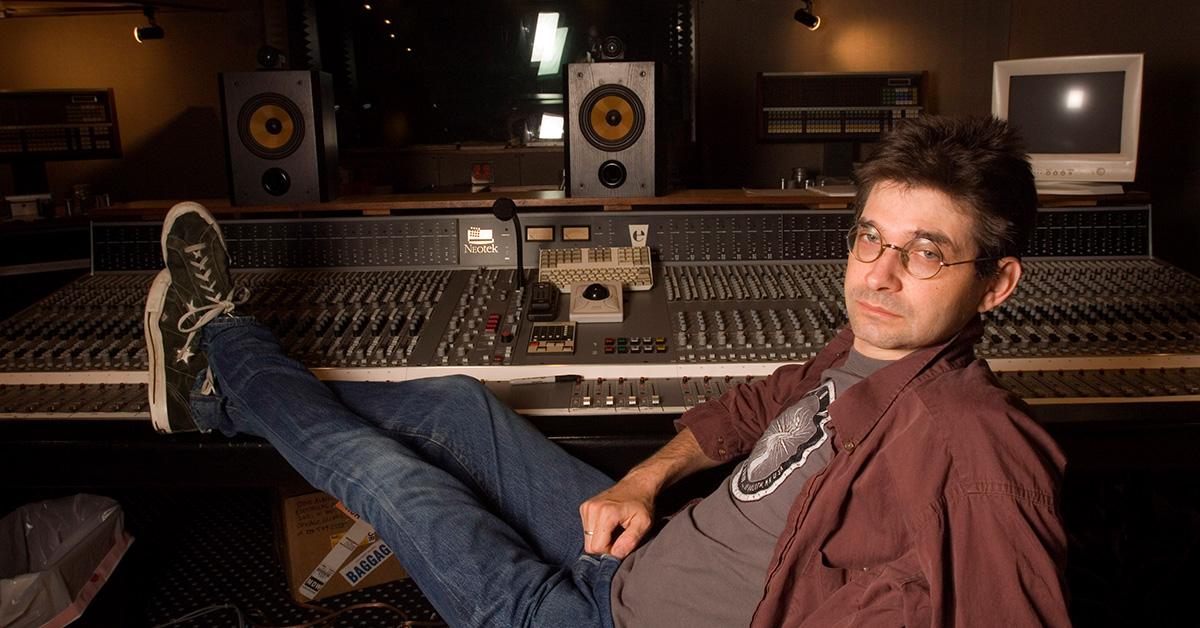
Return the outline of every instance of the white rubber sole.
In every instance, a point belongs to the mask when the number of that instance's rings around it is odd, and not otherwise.
[[[181,216],[188,213],[196,213],[214,228],[220,238],[222,245],[228,248],[219,225],[210,212],[201,204],[191,201],[186,201],[174,205],[168,213],[164,221],[160,239],[164,265],[168,259],[167,242],[167,236],[176,220]]]
[[[143,321],[149,365],[148,392],[150,413],[153,426],[157,431],[165,433],[171,432],[166,401],[166,385],[164,367],[166,356],[162,354],[163,343],[159,324],[166,295],[171,283],[170,271],[164,268],[155,276],[148,293]]]

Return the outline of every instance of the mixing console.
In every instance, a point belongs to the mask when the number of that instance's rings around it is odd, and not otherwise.
[[[624,293],[625,320],[618,323],[571,323],[565,302],[552,322],[527,321],[527,290],[516,288],[515,235],[489,216],[233,221],[223,225],[235,263],[234,280],[252,295],[241,310],[257,317],[277,334],[289,353],[329,380],[398,380],[452,373],[476,375],[517,408],[531,414],[677,413],[719,395],[732,386],[766,376],[783,363],[805,360],[825,345],[846,321],[842,292],[844,231],[851,217],[846,211],[775,210],[728,213],[531,214],[522,218],[530,225],[589,229],[588,246],[626,246],[633,227],[646,232],[654,258],[654,288]],[[1048,210],[1040,216],[1034,249],[1016,298],[985,316],[985,333],[977,353],[990,361],[1004,384],[1033,403],[1050,404],[1157,400],[1200,401],[1200,280],[1150,257],[1146,208]],[[140,322],[143,302],[158,261],[157,224],[95,224],[93,231],[94,272],[0,324],[0,418],[145,418],[146,353]],[[525,243],[527,259],[537,259],[538,246],[571,247],[575,242]]]

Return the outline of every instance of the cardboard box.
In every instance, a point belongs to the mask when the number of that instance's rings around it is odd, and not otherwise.
[[[356,522],[353,513],[339,509],[337,500],[322,492],[282,498],[280,507],[281,531],[281,550],[291,594],[299,602],[320,599],[406,577],[406,573],[390,550],[366,522]],[[313,573],[324,562],[328,565],[327,556],[332,556],[337,564],[330,568]]]

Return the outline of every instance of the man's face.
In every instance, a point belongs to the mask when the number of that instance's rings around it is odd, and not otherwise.
[[[885,249],[875,262],[863,263],[850,254],[845,279],[844,290],[850,323],[855,334],[855,349],[863,355],[881,359],[897,359],[917,349],[941,343],[961,329],[975,313],[995,306],[1007,296],[1007,291],[996,301],[993,286],[995,280],[977,278],[973,263],[944,267],[931,279],[916,279],[905,270],[899,252],[893,249]],[[873,187],[858,223],[874,225],[885,242],[902,247],[915,237],[925,237],[935,242],[947,263],[973,259],[978,255],[972,235],[974,219],[955,205],[949,196],[937,190],[921,187],[908,187],[887,180]],[[1019,278],[1019,262],[1012,258],[1004,258],[1016,264]]]

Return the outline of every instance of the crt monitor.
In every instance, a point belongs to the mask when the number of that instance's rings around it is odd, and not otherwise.
[[[1103,194],[1123,193],[1120,183],[1134,180],[1136,170],[1143,69],[1143,54],[1114,54],[1007,60],[994,63],[991,113],[1010,122],[1022,135],[1029,151],[1039,193]]]

